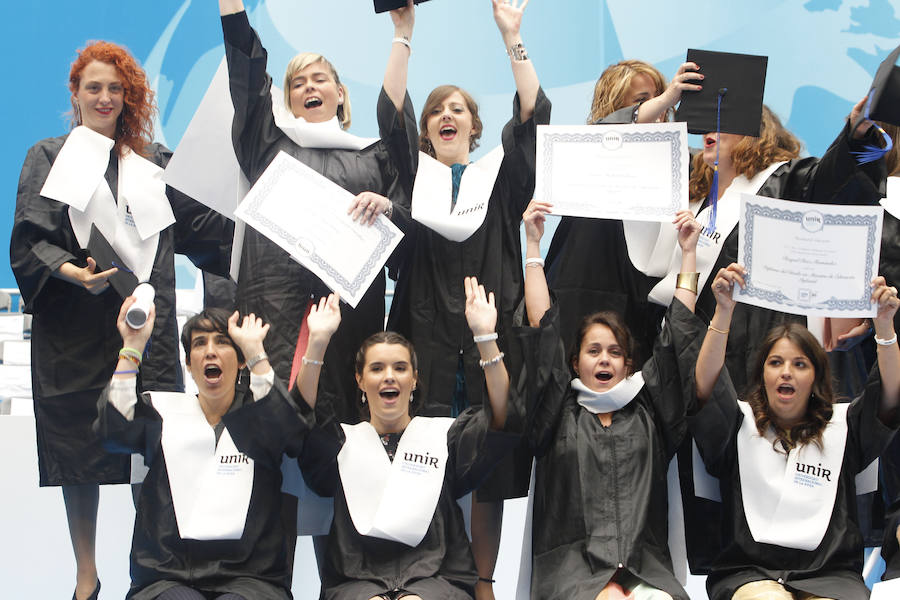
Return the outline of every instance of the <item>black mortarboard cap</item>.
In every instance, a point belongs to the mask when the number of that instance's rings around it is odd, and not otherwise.
[[[699,91],[684,91],[676,117],[677,121],[687,121],[688,131],[693,134],[703,134],[716,131],[758,137],[759,133],[768,57],[752,55],[688,49],[686,61],[696,63],[705,77],[695,81],[704,87]],[[717,106],[721,94],[721,107]],[[719,125],[717,129],[717,116]]]
[[[374,0],[375,12],[380,13],[386,12],[403,7],[407,5],[407,0]],[[429,0],[414,0],[414,4],[418,4]]]
[[[896,125],[900,125],[900,67],[895,66],[900,53],[900,46],[890,53],[880,65],[873,81],[871,88],[872,98],[869,113],[869,119],[885,122]]]
[[[117,272],[108,279],[110,284],[123,300],[131,295],[138,284],[137,278],[124,264],[116,252],[94,224],[92,227],[87,250],[96,263],[96,272],[104,271],[114,267],[118,268]]]

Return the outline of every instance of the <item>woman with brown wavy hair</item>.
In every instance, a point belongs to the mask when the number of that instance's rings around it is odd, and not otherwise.
[[[736,304],[731,295],[735,285],[744,286],[744,267],[733,264],[719,271],[711,287],[717,306],[696,362],[694,389],[701,409],[691,421],[691,429],[709,473],[719,477],[724,511],[722,536],[725,543],[706,582],[710,600],[746,600],[765,597],[775,600],[854,600],[869,596],[861,575],[863,541],[856,517],[856,475],[877,458],[891,439],[898,425],[897,410],[900,399],[900,356],[893,320],[899,305],[896,288],[887,286],[883,277],[872,279],[872,301],[879,306],[874,320],[878,368],[873,371],[862,395],[851,403],[835,403],[827,354],[812,334],[797,322],[780,325],[767,333],[750,368],[747,392],[740,401],[724,367],[727,341]]]
[[[700,221],[706,223],[704,213],[711,210],[712,200],[708,197],[717,153],[718,158],[718,217],[714,231],[706,229],[698,247],[698,268],[701,272],[701,283],[737,260],[738,236],[737,211],[741,192],[794,201],[839,204],[876,204],[882,195],[885,174],[883,160],[859,165],[853,153],[867,143],[875,143],[869,121],[861,125],[852,134],[847,124],[822,157],[800,157],[802,145],[769,108],[763,105],[759,137],[710,132],[703,136],[704,148],[693,159],[689,183],[691,206]],[[806,323],[806,318],[740,303],[735,311],[726,357],[726,364],[736,389],[742,391],[750,374],[748,370],[754,352],[764,335],[775,325],[786,322]],[[715,299],[710,289],[704,289],[697,300],[697,314],[708,323],[715,310]],[[658,301],[666,296],[663,282],[651,291],[650,298]],[[849,121],[855,123],[864,105],[862,101],[851,110]]]
[[[32,314],[32,377],[41,486],[62,486],[77,569],[74,599],[97,598],[99,590],[94,550],[99,489],[98,484],[129,482],[129,456],[106,454],[90,425],[97,416],[96,401],[115,368],[123,342],[115,326],[118,308],[131,289],[112,289],[110,280],[129,270],[134,276],[129,285],[148,280],[156,290],[157,317],[152,338],[153,354],[123,351],[141,366],[141,385],[172,392],[184,388],[178,361],[174,289],[174,252],[186,254],[200,267],[227,276],[231,228],[229,221],[165,185],[160,176],[172,153],[152,140],[153,94],[143,70],[125,48],[108,42],[93,42],[80,51],[70,70],[69,87],[73,109],[72,130],[68,135],[41,140],[28,151],[20,177],[9,257],[27,312]],[[117,257],[99,267],[100,254]]]

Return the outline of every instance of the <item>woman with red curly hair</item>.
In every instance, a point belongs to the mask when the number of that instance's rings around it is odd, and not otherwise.
[[[32,314],[32,378],[41,486],[62,486],[77,569],[74,599],[97,598],[100,588],[95,561],[95,542],[99,484],[129,482],[129,456],[107,454],[92,429],[98,397],[115,370],[118,355],[124,355],[140,366],[142,388],[181,391],[184,379],[178,361],[174,289],[174,252],[187,254],[197,266],[224,275],[228,270],[231,222],[165,185],[160,176],[172,153],[160,144],[152,143],[153,94],[143,70],[125,48],[106,42],[93,42],[80,51],[71,68],[69,83],[73,113],[71,133],[39,141],[28,151],[20,177],[9,257],[27,312]],[[146,355],[123,348],[115,321],[124,296],[129,296],[137,281],[149,281],[156,290],[156,320],[152,338],[152,352]]]

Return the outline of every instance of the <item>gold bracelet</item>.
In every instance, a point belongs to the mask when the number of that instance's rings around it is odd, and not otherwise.
[[[723,335],[727,335],[729,333],[730,329],[722,330],[715,327],[710,324],[708,327],[708,331],[712,331]]]
[[[676,288],[684,289],[697,295],[700,272],[682,272],[678,274],[676,282]]]

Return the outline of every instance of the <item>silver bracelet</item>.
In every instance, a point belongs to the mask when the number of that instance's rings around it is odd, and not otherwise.
[[[498,339],[498,334],[495,332],[493,332],[488,334],[478,335],[473,336],[473,340],[475,343],[479,343],[491,341]]]
[[[505,354],[501,351],[499,354],[492,358],[487,360],[479,360],[479,364],[482,369],[486,367],[495,365],[500,363],[504,359]]]
[[[411,43],[409,39],[405,37],[395,37],[392,39],[392,43],[398,43],[403,45],[407,47],[411,54]]]
[[[525,267],[533,266],[537,266],[543,268],[545,264],[544,259],[538,257],[538,258],[533,257],[531,258],[525,258]]]
[[[301,359],[303,365],[320,366],[324,365],[324,361],[320,360],[309,359],[304,355]]]
[[[896,332],[892,338],[887,339],[883,339],[876,336],[874,336],[875,343],[881,346],[888,346],[892,345],[896,343],[898,339]]]
[[[515,62],[523,62],[529,60],[527,52],[522,42],[518,42],[508,47],[507,52],[508,56]]]
[[[268,360],[268,355],[264,352],[260,352],[260,353],[246,360],[246,364],[247,368],[251,370],[259,363],[264,360]]]

